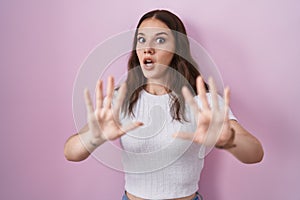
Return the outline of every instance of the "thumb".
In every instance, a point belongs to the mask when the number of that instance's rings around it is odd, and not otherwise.
[[[121,136],[122,135],[141,126],[144,125],[142,122],[133,122],[131,123],[130,123],[126,125],[121,127],[121,132],[122,132]]]

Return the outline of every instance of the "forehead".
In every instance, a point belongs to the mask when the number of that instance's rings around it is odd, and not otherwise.
[[[172,33],[171,32],[171,31],[165,23],[157,19],[152,18],[144,20],[142,23],[141,23],[139,28],[138,29],[138,33],[149,34],[154,34],[160,32]]]

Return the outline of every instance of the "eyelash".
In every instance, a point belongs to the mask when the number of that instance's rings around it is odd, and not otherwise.
[[[157,39],[156,37],[156,42],[157,44],[161,44],[165,43],[166,39],[162,37],[158,37]],[[145,41],[146,41],[144,37],[138,37],[137,40],[139,43],[145,43]]]
[[[145,42],[145,38],[141,37],[138,37],[137,40],[139,43],[144,43]],[[142,40],[144,41],[141,41]]]
[[[160,44],[165,42],[166,40],[164,38],[160,37],[156,39],[156,42]],[[163,42],[158,42],[160,40]]]

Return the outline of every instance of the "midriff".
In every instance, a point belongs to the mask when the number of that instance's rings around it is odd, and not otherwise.
[[[185,197],[178,198],[172,199],[169,200],[192,200],[196,195],[196,193],[193,194],[189,196]],[[137,197],[131,194],[126,191],[126,194],[130,200],[145,200],[145,199]]]

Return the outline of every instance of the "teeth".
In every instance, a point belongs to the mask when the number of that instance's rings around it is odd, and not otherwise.
[[[149,67],[153,65],[153,63],[147,63],[145,64]]]
[[[148,59],[144,61],[144,65],[145,64],[153,63],[151,59]]]

